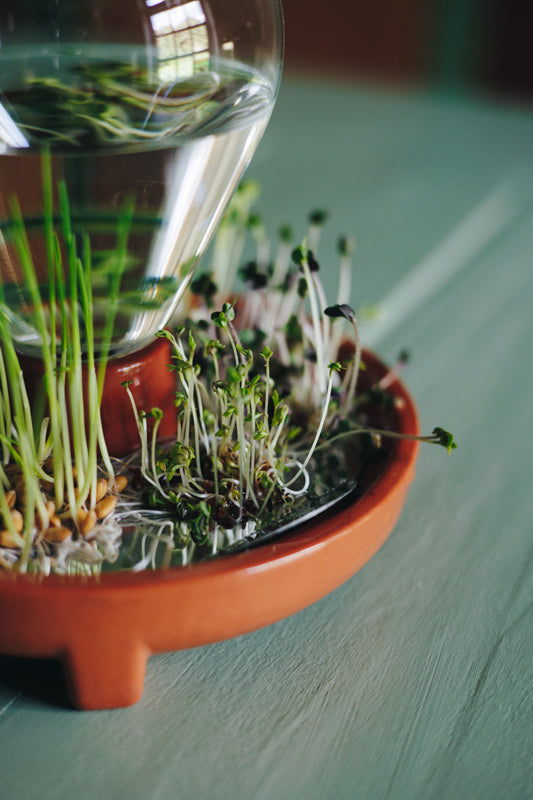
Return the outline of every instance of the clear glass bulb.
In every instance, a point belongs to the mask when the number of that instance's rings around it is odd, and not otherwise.
[[[41,339],[21,250],[19,211],[32,265],[47,311],[50,282],[57,297],[64,288],[67,304],[71,301],[68,274],[81,263],[90,278],[96,345],[103,336],[111,302],[116,308],[111,352],[122,353],[143,347],[170,318],[207,246],[225,208],[266,127],[278,89],[282,56],[282,18],[279,0],[4,0],[0,13],[0,263],[5,307],[9,309],[13,335],[21,351],[37,353]],[[60,341],[61,323],[56,319],[50,333]]]

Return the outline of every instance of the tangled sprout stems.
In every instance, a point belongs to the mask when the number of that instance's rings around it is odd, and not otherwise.
[[[321,416],[311,445],[304,460],[296,474],[284,485],[286,489],[295,482],[305,470],[314,453],[325,425],[327,416],[329,412],[329,406],[333,384],[333,375],[341,368],[339,362],[329,364],[329,378]]]
[[[362,351],[355,311],[342,299],[349,292],[352,242],[343,238],[339,243],[340,268],[338,304],[327,306],[316,256],[325,212],[311,214],[306,238],[294,248],[289,227],[283,226],[272,262],[261,219],[249,211],[254,191],[240,190],[219,231],[213,253],[217,271],[196,277],[192,284],[194,299],[175,329],[157,333],[170,342],[174,375],[177,437],[162,448],[158,439],[163,413],[157,408],[138,410],[130,386],[125,383],[139,434],[140,452],[134,464],[142,477],[143,495],[129,490],[113,521],[97,529],[108,532],[88,541],[82,530],[83,518],[100,503],[103,468],[105,489],[120,490],[107,449],[99,412],[122,275],[128,260],[128,240],[135,208],[128,202],[118,222],[102,341],[96,354],[91,276],[93,261],[88,234],[74,234],[66,187],[59,184],[59,226],[54,216],[50,159],[43,159],[44,217],[47,272],[46,302],[39,286],[20,208],[13,202],[10,232],[17,249],[45,365],[45,391],[49,417],[32,415],[18,360],[10,335],[10,317],[2,286],[0,290],[0,446],[0,509],[5,529],[0,554],[18,549],[16,567],[49,569],[53,558],[55,571],[93,571],[117,557],[121,526],[134,525],[137,532],[120,557],[133,569],[188,562],[197,551],[213,553],[263,525],[264,519],[277,520],[296,503],[296,519],[310,494],[316,496],[318,483],[335,490],[348,460],[337,444],[357,434],[357,439],[411,438],[441,445],[451,452],[456,446],[450,433],[437,427],[430,436],[410,436],[372,426],[360,409],[372,402],[374,393],[387,402],[387,388],[398,374],[395,369],[368,391],[358,386]],[[258,255],[239,271],[248,288],[233,304],[227,302],[234,288],[223,281],[241,259],[246,231],[254,238]],[[46,530],[57,510],[73,541],[61,547],[46,543]],[[353,337],[353,353],[348,363],[337,362],[347,320]],[[12,508],[13,465],[24,482],[25,504]],[[348,447],[362,457],[369,444],[352,446]],[[82,376],[82,355],[87,359],[87,387]],[[54,508],[50,509],[50,492],[54,492]],[[72,429],[69,420],[82,423]]]
[[[269,372],[269,350],[263,350],[264,370],[262,374],[254,373],[252,352],[243,347],[232,324],[233,307],[227,303],[220,312],[212,313],[212,329],[201,343],[189,331],[186,350],[180,337],[165,331],[159,333],[171,342],[173,349],[173,368],[183,389],[177,396],[178,411],[177,418],[178,429],[175,444],[167,451],[154,458],[155,429],[151,434],[151,444],[141,414],[136,410],[131,390],[126,386],[134,409],[141,438],[141,471],[165,503],[173,505],[178,516],[186,518],[195,528],[201,525],[230,527],[257,516],[275,495],[291,502],[283,477],[286,463],[286,442],[291,432],[287,426],[289,410],[272,387]],[[207,390],[206,378],[194,363],[194,355],[200,348],[212,366],[212,393]],[[229,349],[213,338],[217,327],[225,335]]]
[[[175,335],[163,330],[158,334],[170,340],[174,352],[172,368],[181,387],[177,393],[178,429],[175,443],[156,458],[141,414],[136,412],[142,440],[142,470],[160,498],[152,497],[152,502],[190,527],[195,542],[210,533],[215,548],[219,527],[240,526],[244,530],[250,520],[260,520],[268,505],[288,503],[311,487],[326,453],[334,454],[330,446],[350,435],[368,433],[386,438],[388,431],[371,427],[356,415],[360,404],[369,402],[370,394],[357,395],[357,386],[363,352],[355,313],[346,302],[328,307],[319,277],[319,265],[309,245],[317,248],[324,213],[311,214],[309,234],[297,248],[290,244],[290,229],[283,228],[272,264],[266,262],[268,250],[264,243],[261,222],[249,213],[246,224],[257,242],[257,260],[249,262],[239,271],[248,288],[231,304],[227,302],[228,289],[218,272],[198,276],[192,285],[195,302],[183,312],[180,331]],[[228,254],[242,250],[242,228],[235,224],[236,214],[230,209],[213,248],[220,265],[232,260]],[[348,287],[353,242],[343,237],[338,246],[341,263],[339,289]],[[344,337],[338,318],[349,322],[354,342],[352,359],[343,366],[335,360]],[[444,444],[449,451],[455,447],[441,429],[419,440]],[[386,384],[374,388],[386,398]],[[242,224],[243,196],[238,199]]]

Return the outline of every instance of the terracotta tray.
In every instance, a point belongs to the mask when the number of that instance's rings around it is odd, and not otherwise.
[[[63,664],[69,696],[74,705],[85,710],[127,706],[137,701],[142,693],[147,659],[151,654],[203,645],[255,630],[295,613],[329,593],[353,575],[376,553],[391,531],[399,515],[414,473],[418,442],[397,440],[384,463],[354,503],[283,537],[244,552],[185,567],[139,573],[105,573],[99,578],[65,578],[54,576],[39,579],[0,571],[0,607],[3,615],[0,630],[0,652],[7,655],[59,658]],[[401,383],[397,380],[390,389],[398,400],[397,430],[409,433],[418,433],[417,413],[412,400]],[[386,370],[375,356],[365,353],[367,368],[382,374]]]

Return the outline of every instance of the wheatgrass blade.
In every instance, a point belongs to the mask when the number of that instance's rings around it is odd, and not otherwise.
[[[63,235],[65,243],[67,264],[66,268],[67,276],[66,283],[69,301],[70,317],[68,321],[68,338],[66,336],[68,403],[70,413],[73,459],[76,468],[78,484],[84,485],[88,459],[85,426],[85,413],[83,393],[82,355],[78,293],[78,262],[75,238],[72,228],[70,210],[65,181],[61,181],[59,185],[60,211]],[[85,498],[79,494],[76,507],[82,507]]]
[[[108,303],[99,355],[99,360],[97,374],[97,383],[98,403],[101,405],[107,360],[109,356],[118,303],[121,280],[127,263],[128,253],[128,243],[135,207],[135,197],[130,197],[125,203],[117,225],[117,241],[115,253],[116,261],[116,269],[110,274]],[[112,481],[114,477],[114,470],[108,452],[102,428],[99,424],[98,429],[98,439],[102,460]]]
[[[87,391],[87,414],[89,422],[87,449],[88,454],[87,469],[85,481],[80,491],[80,495],[84,498],[90,495],[90,507],[94,506],[96,502],[96,495],[98,471],[98,440],[99,432],[102,427],[96,374],[93,319],[91,272],[92,264],[90,241],[88,234],[83,236],[83,258],[77,262],[82,314],[85,321],[87,367],[86,371]]]

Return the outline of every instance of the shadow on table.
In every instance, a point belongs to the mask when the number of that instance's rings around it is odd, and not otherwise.
[[[21,692],[29,698],[45,704],[57,707],[71,709],[72,707],[67,695],[63,671],[59,660],[28,658],[0,655],[0,686],[13,691]]]

